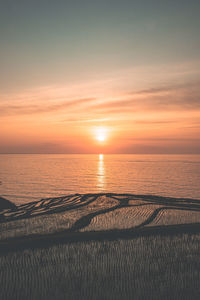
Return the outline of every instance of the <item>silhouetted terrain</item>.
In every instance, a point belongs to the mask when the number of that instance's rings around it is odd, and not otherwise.
[[[0,211],[4,210],[5,209],[15,209],[16,207],[16,205],[10,201],[2,197],[0,197]]]

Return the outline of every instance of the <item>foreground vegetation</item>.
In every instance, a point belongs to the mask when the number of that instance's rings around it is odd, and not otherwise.
[[[199,299],[200,293],[199,283],[200,275],[200,261],[199,257],[200,243],[200,234],[182,234],[173,236],[160,236],[160,235],[144,237],[139,237],[127,240],[105,241],[95,241],[71,243],[53,246],[48,248],[32,249],[27,249],[23,251],[17,251],[0,255],[0,280],[1,284],[0,295],[0,300],[17,299],[21,300],[26,299],[32,300],[45,299],[65,299],[70,300],[83,299],[110,299],[108,300],[126,299]]]

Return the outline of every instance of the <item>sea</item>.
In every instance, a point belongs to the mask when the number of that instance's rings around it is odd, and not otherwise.
[[[44,198],[55,197],[78,193],[128,193],[140,195],[145,195],[150,194],[170,197],[200,199],[200,155],[153,155],[115,154],[113,155],[103,154],[20,154],[0,154],[0,196],[12,201],[16,204],[22,204]]]

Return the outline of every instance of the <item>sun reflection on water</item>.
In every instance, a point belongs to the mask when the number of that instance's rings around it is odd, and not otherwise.
[[[103,154],[99,154],[98,167],[97,182],[98,180],[98,188],[102,190],[105,188],[105,176],[104,161],[104,156]]]

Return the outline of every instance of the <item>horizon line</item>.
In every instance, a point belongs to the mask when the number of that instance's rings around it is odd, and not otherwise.
[[[60,152],[51,153],[45,152],[47,153],[39,153],[41,152],[34,153],[26,152],[10,153],[2,152],[4,153],[0,153],[0,155],[35,155],[50,155],[48,154],[56,155],[60,154],[61,155],[200,155],[200,153],[188,153],[190,152],[182,153],[147,153],[58,153]]]

